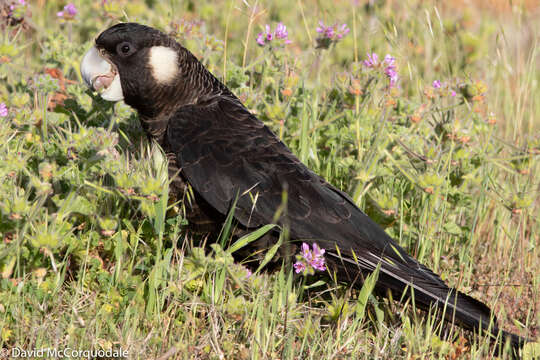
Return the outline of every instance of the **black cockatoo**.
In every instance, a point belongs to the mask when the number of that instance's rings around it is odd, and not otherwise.
[[[399,298],[405,293],[413,291],[416,306],[426,309],[436,305],[446,318],[468,329],[488,331],[495,336],[501,332],[516,349],[524,340],[518,336],[500,330],[486,305],[446,285],[439,276],[407,254],[384,230],[359,209],[351,198],[306,167],[270,129],[247,109],[236,96],[198,61],[193,54],[169,36],[158,30],[135,23],[120,23],[102,32],[82,60],[81,73],[87,85],[100,92],[103,99],[111,101],[123,101],[138,112],[142,126],[149,137],[155,140],[167,155],[172,195],[179,199],[189,184],[195,197],[188,205],[188,220],[192,229],[203,231],[217,230],[234,204],[234,218],[238,227],[248,232],[275,221],[274,215],[282,203],[282,195],[285,190],[289,199],[278,223],[287,225],[291,242],[316,243],[325,249],[327,265],[341,281],[352,282],[380,267],[376,290]],[[271,241],[277,242],[278,234],[270,234]]]

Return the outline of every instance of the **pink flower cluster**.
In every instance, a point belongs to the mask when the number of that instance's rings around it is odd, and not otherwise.
[[[18,0],[16,4],[11,4],[9,7],[9,17],[16,19],[22,19],[24,16],[26,12],[26,8],[27,4],[25,0]]]
[[[305,272],[303,273],[313,272],[312,268],[316,270],[322,271],[326,270],[326,268],[324,256],[325,250],[320,248],[316,243],[313,243],[313,247],[312,251],[307,243],[302,243],[302,249],[301,254],[296,256],[298,261],[293,265],[296,273]]]
[[[320,20],[319,25],[316,29],[317,33],[318,33],[324,38],[331,39],[329,40],[336,41],[340,40],[350,32],[350,30],[347,25],[344,23],[340,25],[335,24],[331,26],[325,26],[323,22]]]
[[[8,115],[8,109],[5,103],[0,103],[0,117],[7,117]]]
[[[57,17],[64,18],[72,19],[73,18],[77,15],[78,11],[76,7],[73,3],[68,3],[68,4],[64,6],[63,11],[61,11],[57,13]]]
[[[363,61],[364,66],[368,68],[376,68],[383,67],[385,75],[389,78],[389,85],[391,88],[396,86],[399,79],[399,76],[397,72],[397,69],[394,56],[387,54],[382,62],[379,62],[379,56],[375,53],[367,53],[367,59]]]
[[[444,86],[445,87],[448,85],[445,83],[446,84],[442,84],[440,80],[435,80],[434,82],[433,80],[432,87],[435,89],[440,89]],[[450,96],[455,97],[457,94],[455,90],[450,90]]]
[[[13,4],[9,6],[10,10],[13,10],[20,6],[26,6],[26,1],[24,0],[18,0],[17,3],[18,4]]]
[[[316,40],[316,48],[328,49],[331,45],[336,43],[341,40],[344,36],[348,34],[350,30],[346,24],[344,23],[340,25],[336,24],[330,26],[326,26],[321,20],[316,30],[319,35]]]
[[[281,41],[285,44],[289,44],[292,42],[288,38],[288,32],[285,25],[280,22],[276,27],[276,29],[272,32],[269,24],[265,25],[265,32],[260,32],[257,36],[256,42],[261,46],[265,46],[265,45],[277,40]]]

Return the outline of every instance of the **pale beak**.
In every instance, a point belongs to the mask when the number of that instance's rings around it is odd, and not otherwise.
[[[93,46],[84,56],[81,63],[81,74],[87,86],[93,90],[98,91],[103,99],[109,101],[119,101],[124,99],[121,84],[120,77],[116,68],[111,63],[101,56],[98,50]]]

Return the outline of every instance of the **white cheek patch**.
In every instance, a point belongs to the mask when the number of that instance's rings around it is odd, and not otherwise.
[[[166,84],[170,83],[177,75],[179,71],[178,58],[178,53],[171,48],[162,46],[155,46],[150,49],[149,56],[149,63],[153,77],[154,77],[157,83]]]
[[[124,95],[123,94],[120,79],[120,75],[116,74],[112,82],[100,95],[104,100],[111,101],[119,101],[124,99]]]

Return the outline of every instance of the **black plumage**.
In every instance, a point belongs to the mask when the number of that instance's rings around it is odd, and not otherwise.
[[[488,330],[492,316],[490,309],[480,302],[447,286],[437,275],[410,256],[374,222],[357,207],[347,194],[337,189],[309,169],[258,119],[188,51],[170,37],[154,29],[134,23],[126,23],[113,26],[99,35],[95,45],[100,53],[112,66],[112,74],[119,74],[124,101],[138,111],[142,125],[148,135],[159,143],[169,159],[169,174],[172,179],[171,194],[181,199],[188,184],[193,188],[194,198],[189,204],[188,219],[192,228],[201,231],[216,231],[235,202],[234,217],[241,229],[251,231],[274,221],[275,213],[282,203],[282,193],[286,190],[288,197],[287,210],[278,222],[289,227],[291,241],[316,242],[325,249],[329,267],[336,272],[338,279],[349,282],[361,280],[363,275],[372,271],[380,264],[380,274],[376,287],[382,293],[390,291],[398,298],[406,291],[414,290],[415,304],[426,309],[434,305],[446,311],[447,319],[453,319],[466,328]],[[153,47],[171,49],[171,63],[166,65],[177,69],[167,69],[156,79],[155,61],[151,60]],[[514,346],[522,344],[523,338],[504,332]],[[490,333],[497,334],[499,330],[496,324],[491,324]],[[264,238],[271,243],[277,241],[277,235]],[[94,85],[93,78],[87,74],[87,83]]]

